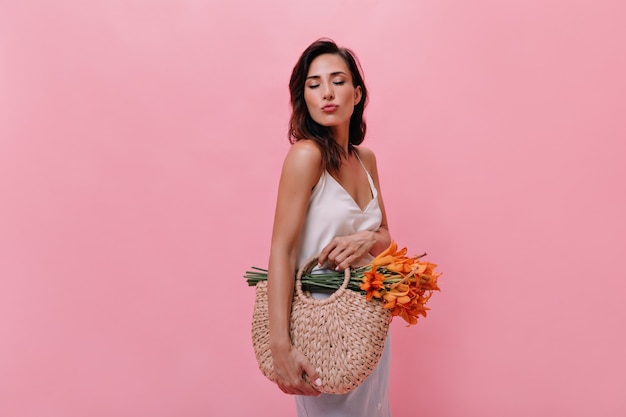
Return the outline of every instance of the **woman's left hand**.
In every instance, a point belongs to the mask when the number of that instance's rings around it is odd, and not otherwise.
[[[334,268],[338,270],[343,270],[347,268],[360,258],[369,252],[376,241],[375,232],[364,230],[351,235],[335,237],[321,252],[319,256],[319,264],[323,265],[328,262],[328,268]]]

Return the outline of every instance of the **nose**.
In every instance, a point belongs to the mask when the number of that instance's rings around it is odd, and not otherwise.
[[[334,99],[334,92],[331,84],[326,84],[324,88],[323,95],[324,100],[330,101],[330,100]]]

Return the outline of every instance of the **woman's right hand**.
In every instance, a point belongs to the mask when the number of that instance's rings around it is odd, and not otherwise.
[[[294,395],[319,396],[320,392],[314,388],[312,384],[321,385],[321,380],[318,373],[311,365],[303,354],[293,346],[289,346],[287,349],[272,350],[272,357],[276,382],[280,389],[285,393]],[[309,382],[303,378],[304,374],[308,375]]]

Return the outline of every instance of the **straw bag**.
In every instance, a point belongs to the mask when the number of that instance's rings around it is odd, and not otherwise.
[[[391,317],[390,310],[383,308],[382,301],[374,299],[367,301],[365,295],[347,288],[351,272],[346,268],[344,281],[341,287],[328,298],[320,300],[313,299],[310,294],[302,291],[301,275],[309,273],[318,260],[316,256],[307,261],[297,273],[291,313],[290,334],[293,346],[303,353],[314,368],[320,370],[321,386],[314,386],[322,393],[343,394],[354,389],[368,377],[374,369],[382,353]],[[252,337],[254,349],[260,369],[265,376],[275,382],[272,359],[269,344],[268,308],[267,297],[267,281],[260,281],[256,287],[256,295],[252,326]]]

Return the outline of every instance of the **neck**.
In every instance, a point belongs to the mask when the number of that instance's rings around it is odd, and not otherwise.
[[[346,154],[348,156],[349,146],[349,126],[341,127],[342,128],[337,127],[333,129],[333,136],[338,145],[342,147]]]

